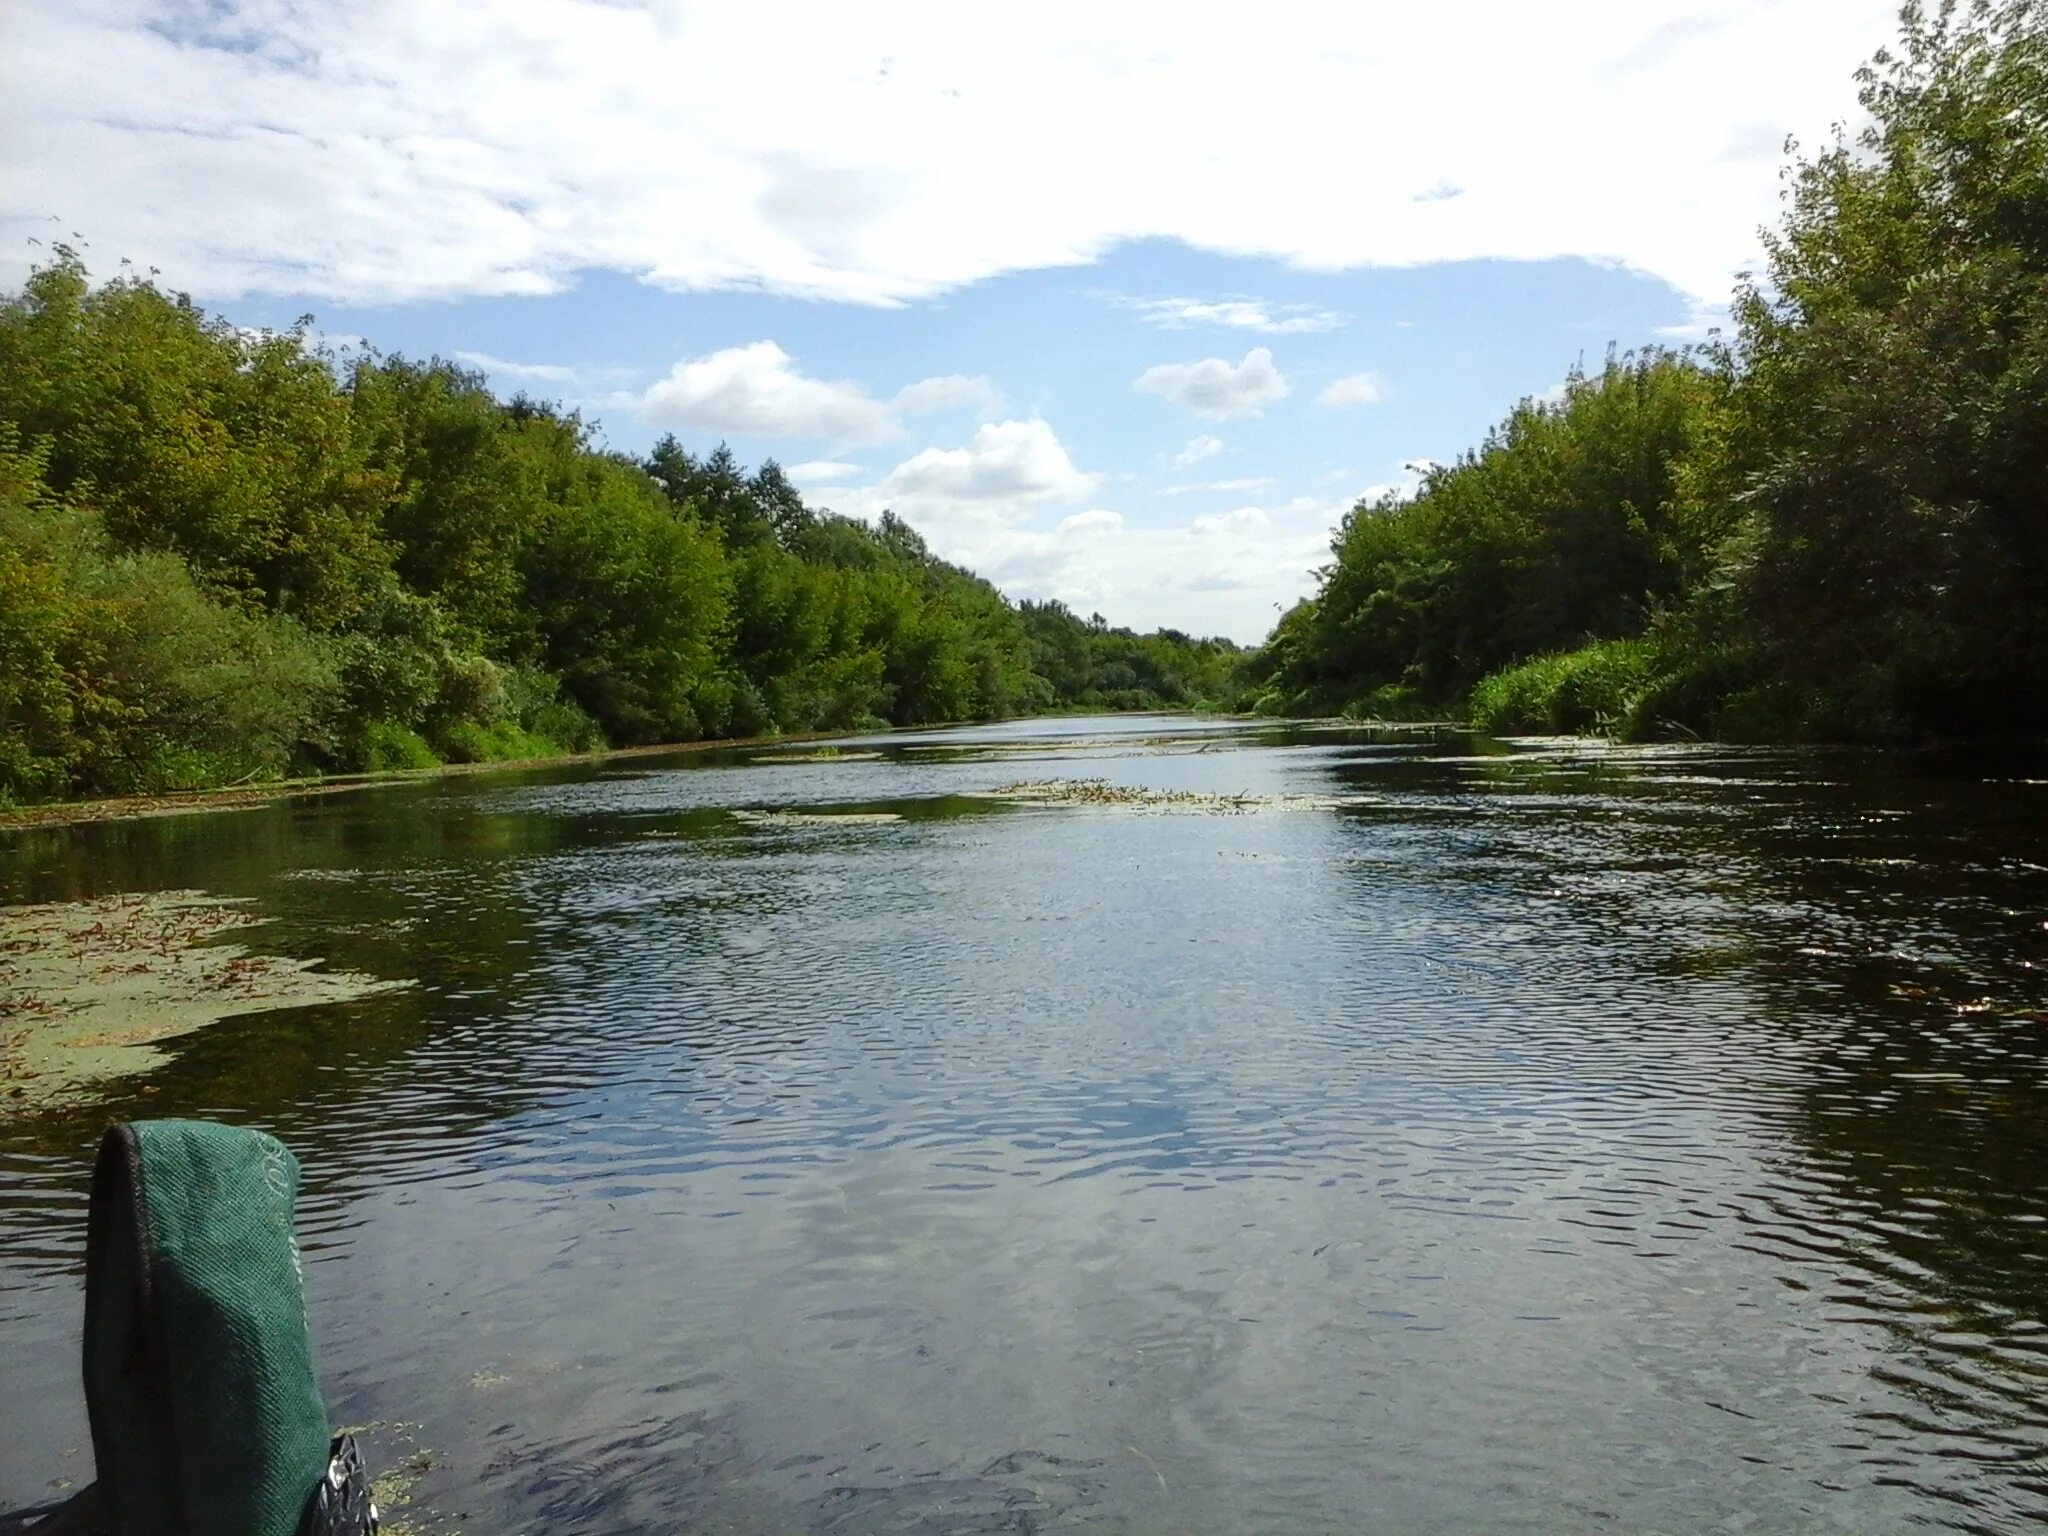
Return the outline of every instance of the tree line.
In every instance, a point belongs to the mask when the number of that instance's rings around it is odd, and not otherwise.
[[[963,720],[1069,708],[1187,707],[1218,696],[1238,656],[1230,642],[1116,629],[1054,603],[1013,605],[985,581],[934,556],[914,529],[888,513],[874,525],[810,508],[774,462],[747,472],[723,445],[700,458],[666,437],[644,459],[608,451],[578,413],[522,396],[502,403],[479,376],[442,360],[338,356],[312,342],[307,320],[284,332],[248,332],[135,275],[95,285],[75,252],[59,249],[0,310],[0,801],[150,791],[334,772],[556,755],[618,745]]]
[[[1470,452],[1430,472],[1414,496],[1359,504],[1343,521],[1314,595],[1286,614],[1248,672],[1265,712],[1418,715],[1459,707],[1491,730],[1609,730],[1633,736],[1879,739],[2048,728],[2048,14],[2033,0],[1905,6],[1898,41],[1858,74],[1867,125],[1788,165],[1781,223],[1766,235],[1766,264],[1736,289],[1731,332],[1697,348],[1609,356],[1597,373],[1575,370],[1556,399],[1523,401]]]
[[[1051,602],[1013,604],[888,514],[873,525],[811,508],[772,461],[748,472],[722,446],[700,458],[669,437],[642,458],[610,451],[578,413],[523,396],[500,402],[478,376],[442,360],[334,356],[308,329],[250,333],[139,276],[96,284],[63,248],[0,307],[0,799],[21,800],[584,751],[601,746],[982,718],[1061,709],[1244,705],[1272,714],[1432,715],[1462,709],[1484,728],[1777,739],[2048,731],[2048,15],[2041,0],[1943,0],[1902,10],[1899,40],[1858,75],[1867,126],[1790,163],[1764,266],[1736,289],[1731,332],[1698,347],[1608,356],[1596,372],[1574,368],[1555,398],[1522,400],[1471,452],[1430,471],[1415,494],[1360,503],[1341,522],[1316,588],[1253,654],[1170,630],[1142,636]]]

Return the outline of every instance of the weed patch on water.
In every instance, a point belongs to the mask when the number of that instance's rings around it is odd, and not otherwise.
[[[973,792],[975,796],[1015,803],[1141,811],[1216,814],[1246,814],[1276,810],[1328,810],[1362,802],[1351,797],[1289,795],[1219,794],[1123,785],[1100,779],[1024,781],[985,791]]]
[[[246,903],[185,889],[80,902],[21,906],[0,912],[0,1099],[19,1108],[71,1097],[105,1080],[146,1070],[164,1060],[160,1044],[231,1015],[361,998],[411,985],[353,973],[320,970],[321,961],[262,954],[220,938],[268,921]]]
[[[743,824],[751,826],[789,828],[840,828],[891,824],[903,819],[899,813],[847,811],[808,812],[771,810],[737,809],[729,813]]]

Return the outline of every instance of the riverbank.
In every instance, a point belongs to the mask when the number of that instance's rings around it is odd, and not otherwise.
[[[686,753],[800,744],[831,739],[844,733],[818,732],[641,745],[531,758],[440,764],[423,768],[276,780],[266,784],[48,803],[0,810],[0,832],[29,828],[255,808],[281,800],[396,786],[444,777],[497,771],[524,770]]]
[[[498,771],[524,770],[686,753],[792,746],[837,739],[852,733],[840,731],[762,735],[605,748],[587,752],[457,763],[440,763],[425,767],[281,779],[266,783],[45,803],[0,809],[0,832],[29,828],[255,808],[281,800],[387,787],[443,777]],[[1014,718],[1085,718],[1092,714],[1146,713],[1167,714],[1206,713],[1183,706],[1161,706],[1141,711],[1059,709]],[[977,722],[962,720],[902,729],[903,734],[954,729]]]

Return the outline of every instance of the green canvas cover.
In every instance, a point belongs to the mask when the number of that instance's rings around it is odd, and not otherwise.
[[[112,1126],[103,1141],[94,1173],[88,1241],[84,1376],[104,1521],[117,1536],[293,1536],[328,1463],[329,1429],[311,1363],[293,1212],[299,1181],[298,1161],[278,1140],[260,1132],[208,1122],[163,1120]]]

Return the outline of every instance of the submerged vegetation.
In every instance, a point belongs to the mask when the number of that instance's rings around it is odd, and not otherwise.
[[[0,1100],[15,1109],[69,1096],[104,1079],[145,1071],[163,1060],[161,1044],[232,1015],[356,999],[396,990],[408,984],[323,967],[316,961],[255,952],[220,939],[267,920],[245,904],[190,889],[0,909],[0,1016],[10,1023],[0,1047]]]
[[[1359,504],[1340,527],[1317,593],[1286,615],[1249,670],[1265,712],[1404,715],[1461,707],[1487,728],[1766,738],[1861,737],[2048,728],[2048,11],[2032,0],[1977,1],[1903,10],[1900,41],[1859,75],[1869,127],[1791,165],[1781,226],[1766,236],[1767,266],[1736,291],[1733,334],[1694,350],[1611,356],[1597,373],[1574,372],[1556,400],[1525,400],[1472,452],[1429,473],[1415,496]]]
[[[320,773],[549,756],[619,745],[982,718],[1065,708],[1183,707],[1217,698],[1237,658],[1231,643],[1115,629],[1053,603],[1013,606],[987,582],[934,556],[914,529],[886,513],[875,525],[811,509],[773,462],[747,473],[722,446],[701,459],[665,438],[644,461],[606,450],[578,415],[523,397],[500,403],[477,376],[446,362],[370,356],[347,361],[313,344],[308,328],[250,334],[135,276],[94,286],[77,255],[61,249],[0,312],[0,802],[189,789]]]

